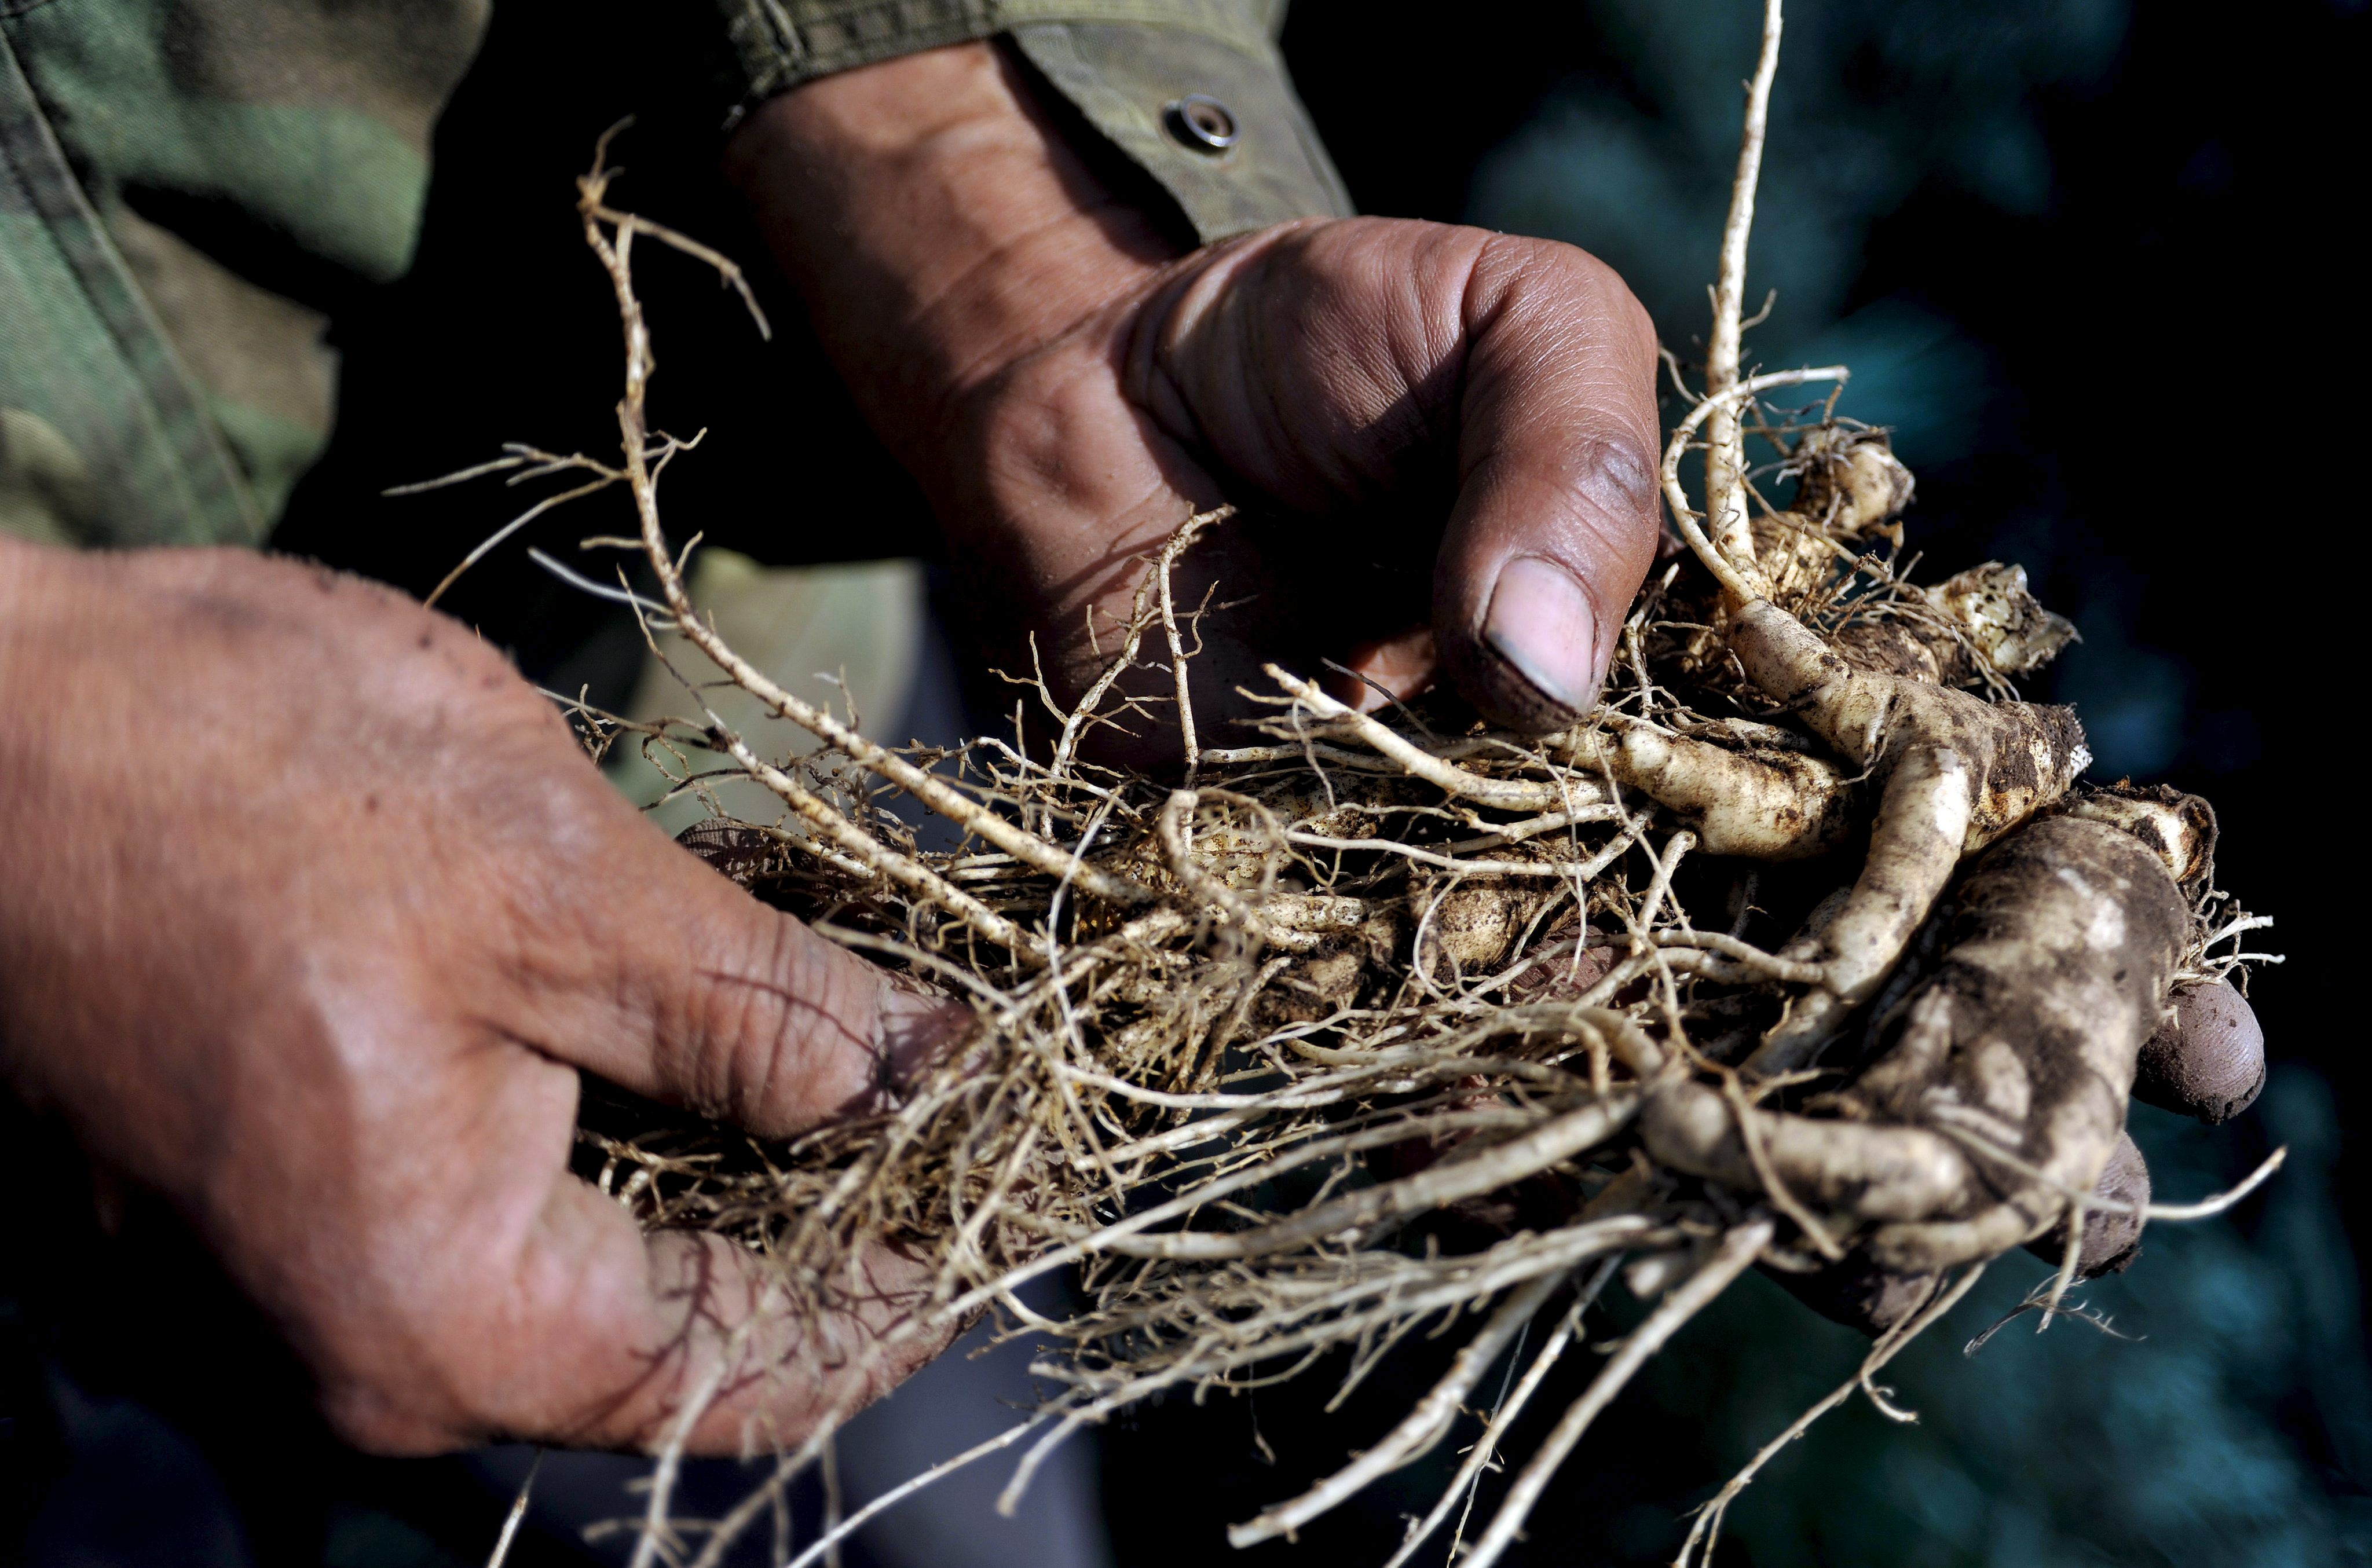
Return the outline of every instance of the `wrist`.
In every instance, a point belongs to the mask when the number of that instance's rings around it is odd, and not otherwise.
[[[1096,310],[1144,285],[1180,252],[1150,214],[1122,200],[1071,145],[1006,54],[987,43],[935,50],[823,78],[771,100],[751,115],[727,149],[727,170],[748,196],[777,259],[806,301],[822,343],[877,431],[924,482],[964,404],[1014,364]]]

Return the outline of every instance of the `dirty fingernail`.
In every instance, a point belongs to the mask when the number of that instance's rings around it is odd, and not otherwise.
[[[1579,582],[1563,568],[1538,557],[1517,556],[1502,566],[1482,626],[1485,640],[1543,696],[1577,713],[1587,711],[1596,701],[1601,679],[1595,657],[1595,615]]]

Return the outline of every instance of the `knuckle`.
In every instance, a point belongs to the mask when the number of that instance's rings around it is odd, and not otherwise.
[[[1607,516],[1632,521],[1652,520],[1660,487],[1658,466],[1650,448],[1623,432],[1608,431],[1582,444],[1575,452],[1572,482],[1577,492]]]
[[[696,1080],[713,1102],[703,1108],[763,1133],[783,1134],[799,1130],[862,1094],[874,1042],[863,1028],[870,1016],[836,953],[789,916],[774,916],[750,940],[741,961],[716,967],[703,977],[703,1017],[696,1032],[707,1049]]]
[[[439,1226],[446,1243],[424,1250],[413,1225],[385,1229],[348,1255],[344,1284],[331,1307],[298,1335],[317,1369],[318,1407],[342,1438],[372,1453],[431,1455],[484,1440],[501,1430],[495,1412],[509,1375],[521,1362],[513,1318],[497,1282],[506,1272],[499,1244],[490,1245],[483,1215],[471,1215]]]
[[[1555,317],[1585,321],[1599,333],[1621,332],[1644,342],[1652,354],[1656,333],[1651,318],[1622,275],[1602,260],[1580,247],[1558,240],[1495,234],[1484,240],[1476,265],[1477,283],[1486,296]]]

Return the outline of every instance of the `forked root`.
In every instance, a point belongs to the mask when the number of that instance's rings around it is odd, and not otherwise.
[[[1728,640],[1750,679],[1878,784],[1881,797],[1866,865],[1843,909],[1817,939],[1784,955],[1821,963],[1825,977],[1748,1062],[1749,1070],[1772,1076],[1804,1065],[1851,1010],[1867,1000],[1892,971],[1919,925],[1929,916],[1962,859],[2062,796],[2090,758],[2071,710],[1991,703],[1908,678],[1855,669],[1796,619],[1762,599],[1739,608]]]

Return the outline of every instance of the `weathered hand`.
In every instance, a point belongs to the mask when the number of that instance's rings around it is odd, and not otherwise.
[[[868,1104],[903,1053],[928,1051],[948,1024],[939,1006],[754,902],[635,816],[587,763],[554,710],[465,629],[390,593],[323,571],[234,553],[172,552],[83,558],[0,541],[0,1066],[14,1091],[68,1122],[99,1168],[168,1199],[311,1365],[332,1423],[364,1446],[417,1452],[503,1435],[599,1446],[649,1445],[704,1376],[760,1288],[726,1243],[678,1234],[649,1237],[568,1167],[580,1070],[776,1134]],[[752,1343],[696,1442],[735,1449],[752,1422],[792,1434],[853,1376],[882,1388],[936,1345],[909,1342],[881,1366],[849,1362],[864,1330],[848,1321]],[[899,1260],[883,1257],[876,1326],[896,1316]]]
[[[1483,712],[1531,730],[1559,726],[1588,706],[1657,540],[1655,338],[1645,316],[1613,273],[1574,247],[1434,224],[1366,219],[1295,223],[1178,258],[1153,221],[1104,189],[988,45],[924,54],[814,83],[766,106],[734,143],[732,159],[840,366],[886,439],[925,485],[962,559],[996,663],[1026,672],[1032,633],[1051,676],[1071,694],[1106,660],[1151,551],[1192,511],[1232,500],[1246,514],[1187,561],[1175,587],[1187,607],[1214,590],[1193,685],[1204,726],[1271,658],[1312,669],[1330,656],[1404,694],[1430,679],[1438,660]],[[1136,749],[1140,761],[1176,742],[1166,733]],[[1340,695],[1377,701],[1355,680]]]

